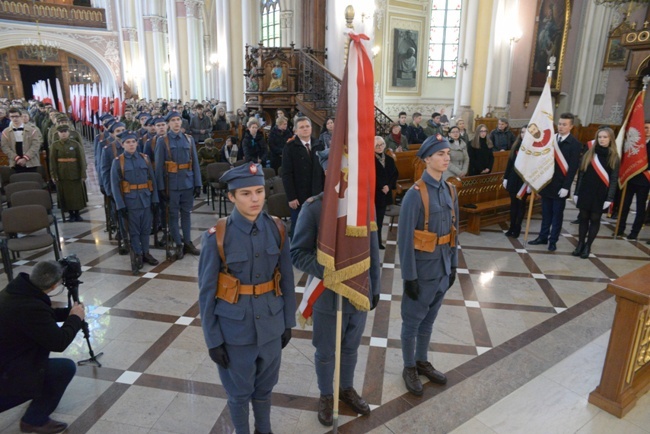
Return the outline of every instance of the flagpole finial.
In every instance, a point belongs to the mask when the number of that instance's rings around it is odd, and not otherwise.
[[[351,29],[353,28],[353,24],[352,24],[354,19],[355,13],[354,7],[352,5],[348,5],[345,10],[345,13],[346,27]]]
[[[550,82],[552,80],[553,72],[556,68],[555,64],[556,62],[556,58],[555,56],[551,56],[549,59],[549,65],[547,66],[548,74],[547,80]]]
[[[650,77],[649,75],[645,75],[642,80],[643,86],[643,90],[645,91],[647,87],[650,82]]]

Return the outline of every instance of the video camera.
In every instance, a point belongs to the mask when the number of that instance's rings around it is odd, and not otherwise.
[[[57,262],[61,265],[63,271],[62,274],[63,285],[70,291],[77,290],[80,283],[82,283],[78,279],[82,274],[81,264],[79,259],[76,254],[72,254],[61,259]],[[73,300],[78,302],[78,299]]]

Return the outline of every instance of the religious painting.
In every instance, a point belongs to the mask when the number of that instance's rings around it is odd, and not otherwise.
[[[567,39],[570,21],[571,0],[538,0],[538,14],[536,18],[531,59],[529,69],[528,85],[525,100],[526,105],[530,94],[540,94],[546,82],[548,74],[548,66],[551,58],[555,58],[556,62],[551,84],[551,89],[554,94],[560,91]]]
[[[627,65],[629,57],[629,50],[622,46],[622,35],[630,31],[631,29],[630,25],[625,21],[610,32],[603,65],[603,68],[625,68]]]
[[[418,47],[418,31],[394,28],[393,37],[393,59],[392,82],[392,86],[397,87],[411,88],[416,87],[417,83],[416,79],[418,59],[419,54]]]

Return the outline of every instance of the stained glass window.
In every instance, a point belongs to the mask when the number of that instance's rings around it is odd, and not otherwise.
[[[261,0],[261,40],[264,46],[269,47],[280,47],[280,7],[279,0]]]
[[[460,33],[461,11],[461,0],[432,0],[428,58],[428,77],[447,78],[455,78],[457,74],[458,56]]]

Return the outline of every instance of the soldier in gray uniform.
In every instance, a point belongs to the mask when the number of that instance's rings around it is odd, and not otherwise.
[[[159,194],[164,200],[169,201],[169,229],[176,246],[176,255],[179,260],[187,253],[198,256],[200,252],[192,243],[190,214],[196,193],[200,194],[202,183],[197,151],[192,137],[181,133],[181,115],[177,112],[170,112],[166,118],[170,129],[166,135],[157,139],[155,151],[155,172]],[[179,229],[179,211],[183,235],[182,241]]]
[[[229,170],[219,180],[228,184],[228,196],[235,206],[232,214],[203,234],[202,251],[199,261],[199,301],[203,331],[211,359],[217,364],[221,381],[227,393],[230,412],[237,434],[249,434],[249,407],[252,400],[255,422],[255,433],[270,433],[271,392],[278,379],[282,349],[288,344],[295,321],[296,304],[293,272],[288,243],[283,223],[263,212],[265,192],[262,165],[251,163]]]
[[[439,133],[426,139],[416,155],[425,161],[426,167],[421,179],[406,193],[403,200],[398,228],[398,243],[402,277],[404,281],[404,293],[401,306],[402,325],[401,340],[404,366],[403,377],[407,390],[417,396],[423,395],[423,387],[418,375],[424,375],[435,384],[446,384],[448,378],[428,363],[428,351],[433,325],[447,290],[454,282],[456,277],[457,257],[458,202],[454,187],[443,181],[442,176],[450,161],[450,144]]]
[[[111,169],[111,188],[117,209],[123,219],[128,221],[128,230],[132,248],[135,255],[135,265],[138,270],[143,267],[143,261],[151,265],[155,265],[159,263],[149,252],[149,240],[152,224],[152,208],[158,205],[156,182],[152,166],[146,155],[137,152],[137,135],[133,132],[125,132],[119,137],[123,144],[124,152],[114,160]]]
[[[109,129],[110,134],[110,138],[106,140],[106,144],[102,149],[100,167],[101,181],[104,191],[107,196],[112,197],[111,187],[110,172],[113,162],[118,156],[124,152],[121,142],[117,137],[124,132],[126,128],[125,124],[118,122],[114,122]]]
[[[335,361],[336,294],[327,288],[315,302],[313,308],[313,331],[312,342],[315,347],[315,365],[320,395],[318,421],[327,427],[333,425],[333,385]],[[364,415],[371,413],[369,406],[353,387],[354,373],[357,361],[358,349],[366,322],[367,312],[357,310],[347,299],[343,297],[342,312],[343,310],[341,353],[340,386],[339,398],[357,413]],[[311,279],[316,277],[322,280],[324,267],[317,262],[317,241],[323,193],[306,200],[298,217],[291,244],[291,254],[294,266],[298,269],[309,274]],[[380,265],[378,237],[372,233],[370,247],[371,261],[370,272],[370,290],[369,294],[371,310],[378,305],[380,290]],[[326,173],[329,149],[317,153],[323,169]]]

